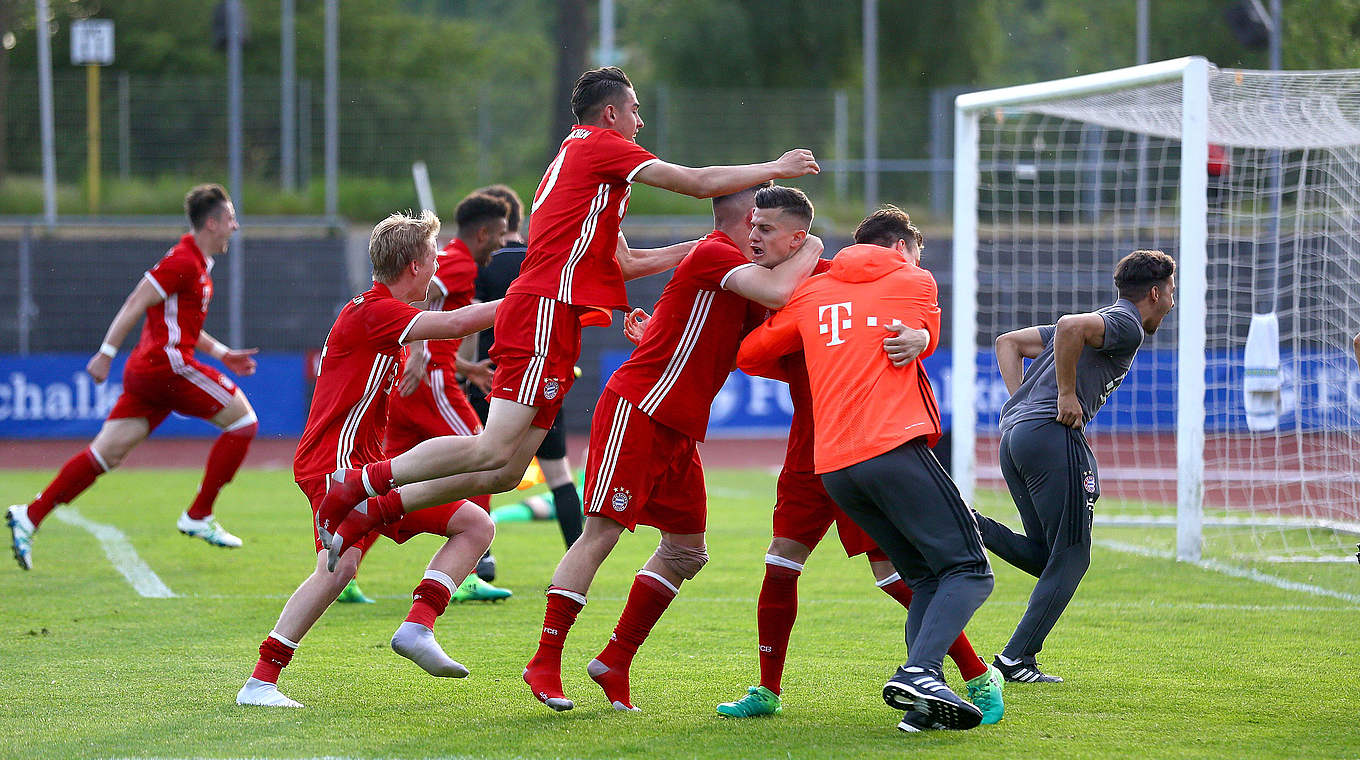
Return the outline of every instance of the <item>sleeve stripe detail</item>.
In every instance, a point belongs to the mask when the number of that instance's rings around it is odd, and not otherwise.
[[[720,281],[720,285],[724,290],[728,289],[726,283],[733,274],[749,267],[757,266],[754,262],[749,262],[744,264],[734,267],[727,272]]]
[[[431,282],[436,286],[446,298],[449,294],[448,289],[437,274],[431,278]]]
[[[413,316],[411,320],[402,332],[397,343],[404,344],[408,342],[408,336],[418,320],[427,312],[420,312]]]
[[[144,274],[144,278],[151,283],[153,287],[162,298],[163,299],[167,298],[167,295],[159,282],[151,275],[150,270]]]
[[[629,183],[633,183],[636,174],[644,168],[659,161],[659,158],[653,157],[642,162],[630,171],[626,177],[626,181]]]

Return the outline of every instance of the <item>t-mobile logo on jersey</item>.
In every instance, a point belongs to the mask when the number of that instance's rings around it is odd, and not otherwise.
[[[824,335],[830,332],[831,338],[826,345],[832,346],[841,344],[845,342],[840,335],[840,331],[850,329],[852,325],[851,317],[852,313],[852,305],[849,301],[830,305],[820,306],[818,311],[819,323],[819,333]],[[829,314],[829,319],[822,321]],[[844,315],[840,314],[843,309]]]

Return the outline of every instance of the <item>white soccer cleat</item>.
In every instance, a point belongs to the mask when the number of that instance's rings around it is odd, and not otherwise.
[[[177,519],[177,527],[180,532],[188,536],[201,539],[212,545],[229,548],[236,548],[242,546],[242,539],[228,532],[216,521],[210,516],[202,520],[192,519],[186,511]]]
[[[250,677],[238,693],[236,700],[237,705],[250,705],[270,707],[303,708],[303,704],[285,696],[279,691],[276,684]]]
[[[7,509],[6,522],[11,530],[13,555],[21,568],[25,570],[32,570],[32,537],[36,529],[27,515],[27,505],[12,505]]]
[[[418,623],[407,621],[401,624],[391,639],[391,647],[398,654],[412,661],[428,673],[437,677],[461,678],[469,675],[469,669],[448,657],[436,639],[431,629]]]

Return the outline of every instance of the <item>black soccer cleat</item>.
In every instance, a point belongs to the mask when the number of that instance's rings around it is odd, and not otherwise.
[[[1064,679],[1058,676],[1043,673],[1034,656],[1023,657],[1021,661],[1013,665],[1006,665],[998,656],[994,658],[993,665],[1000,671],[1007,682],[1039,683],[1061,683]]]
[[[955,694],[944,682],[941,674],[918,667],[904,667],[898,667],[897,673],[884,685],[883,698],[888,705],[908,712],[898,727],[904,731],[931,729],[966,730],[978,726],[982,719],[982,712],[975,706]]]

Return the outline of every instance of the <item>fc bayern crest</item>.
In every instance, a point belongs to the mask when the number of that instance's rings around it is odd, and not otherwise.
[[[555,378],[547,378],[544,383],[543,394],[545,399],[552,400],[557,396],[560,390],[560,386],[559,381]]]
[[[1086,492],[1092,494],[1096,493],[1096,479],[1093,473],[1088,471],[1084,474],[1083,484]]]
[[[611,505],[615,511],[622,512],[626,510],[631,498],[631,493],[626,489],[620,487],[615,489],[611,499]]]

